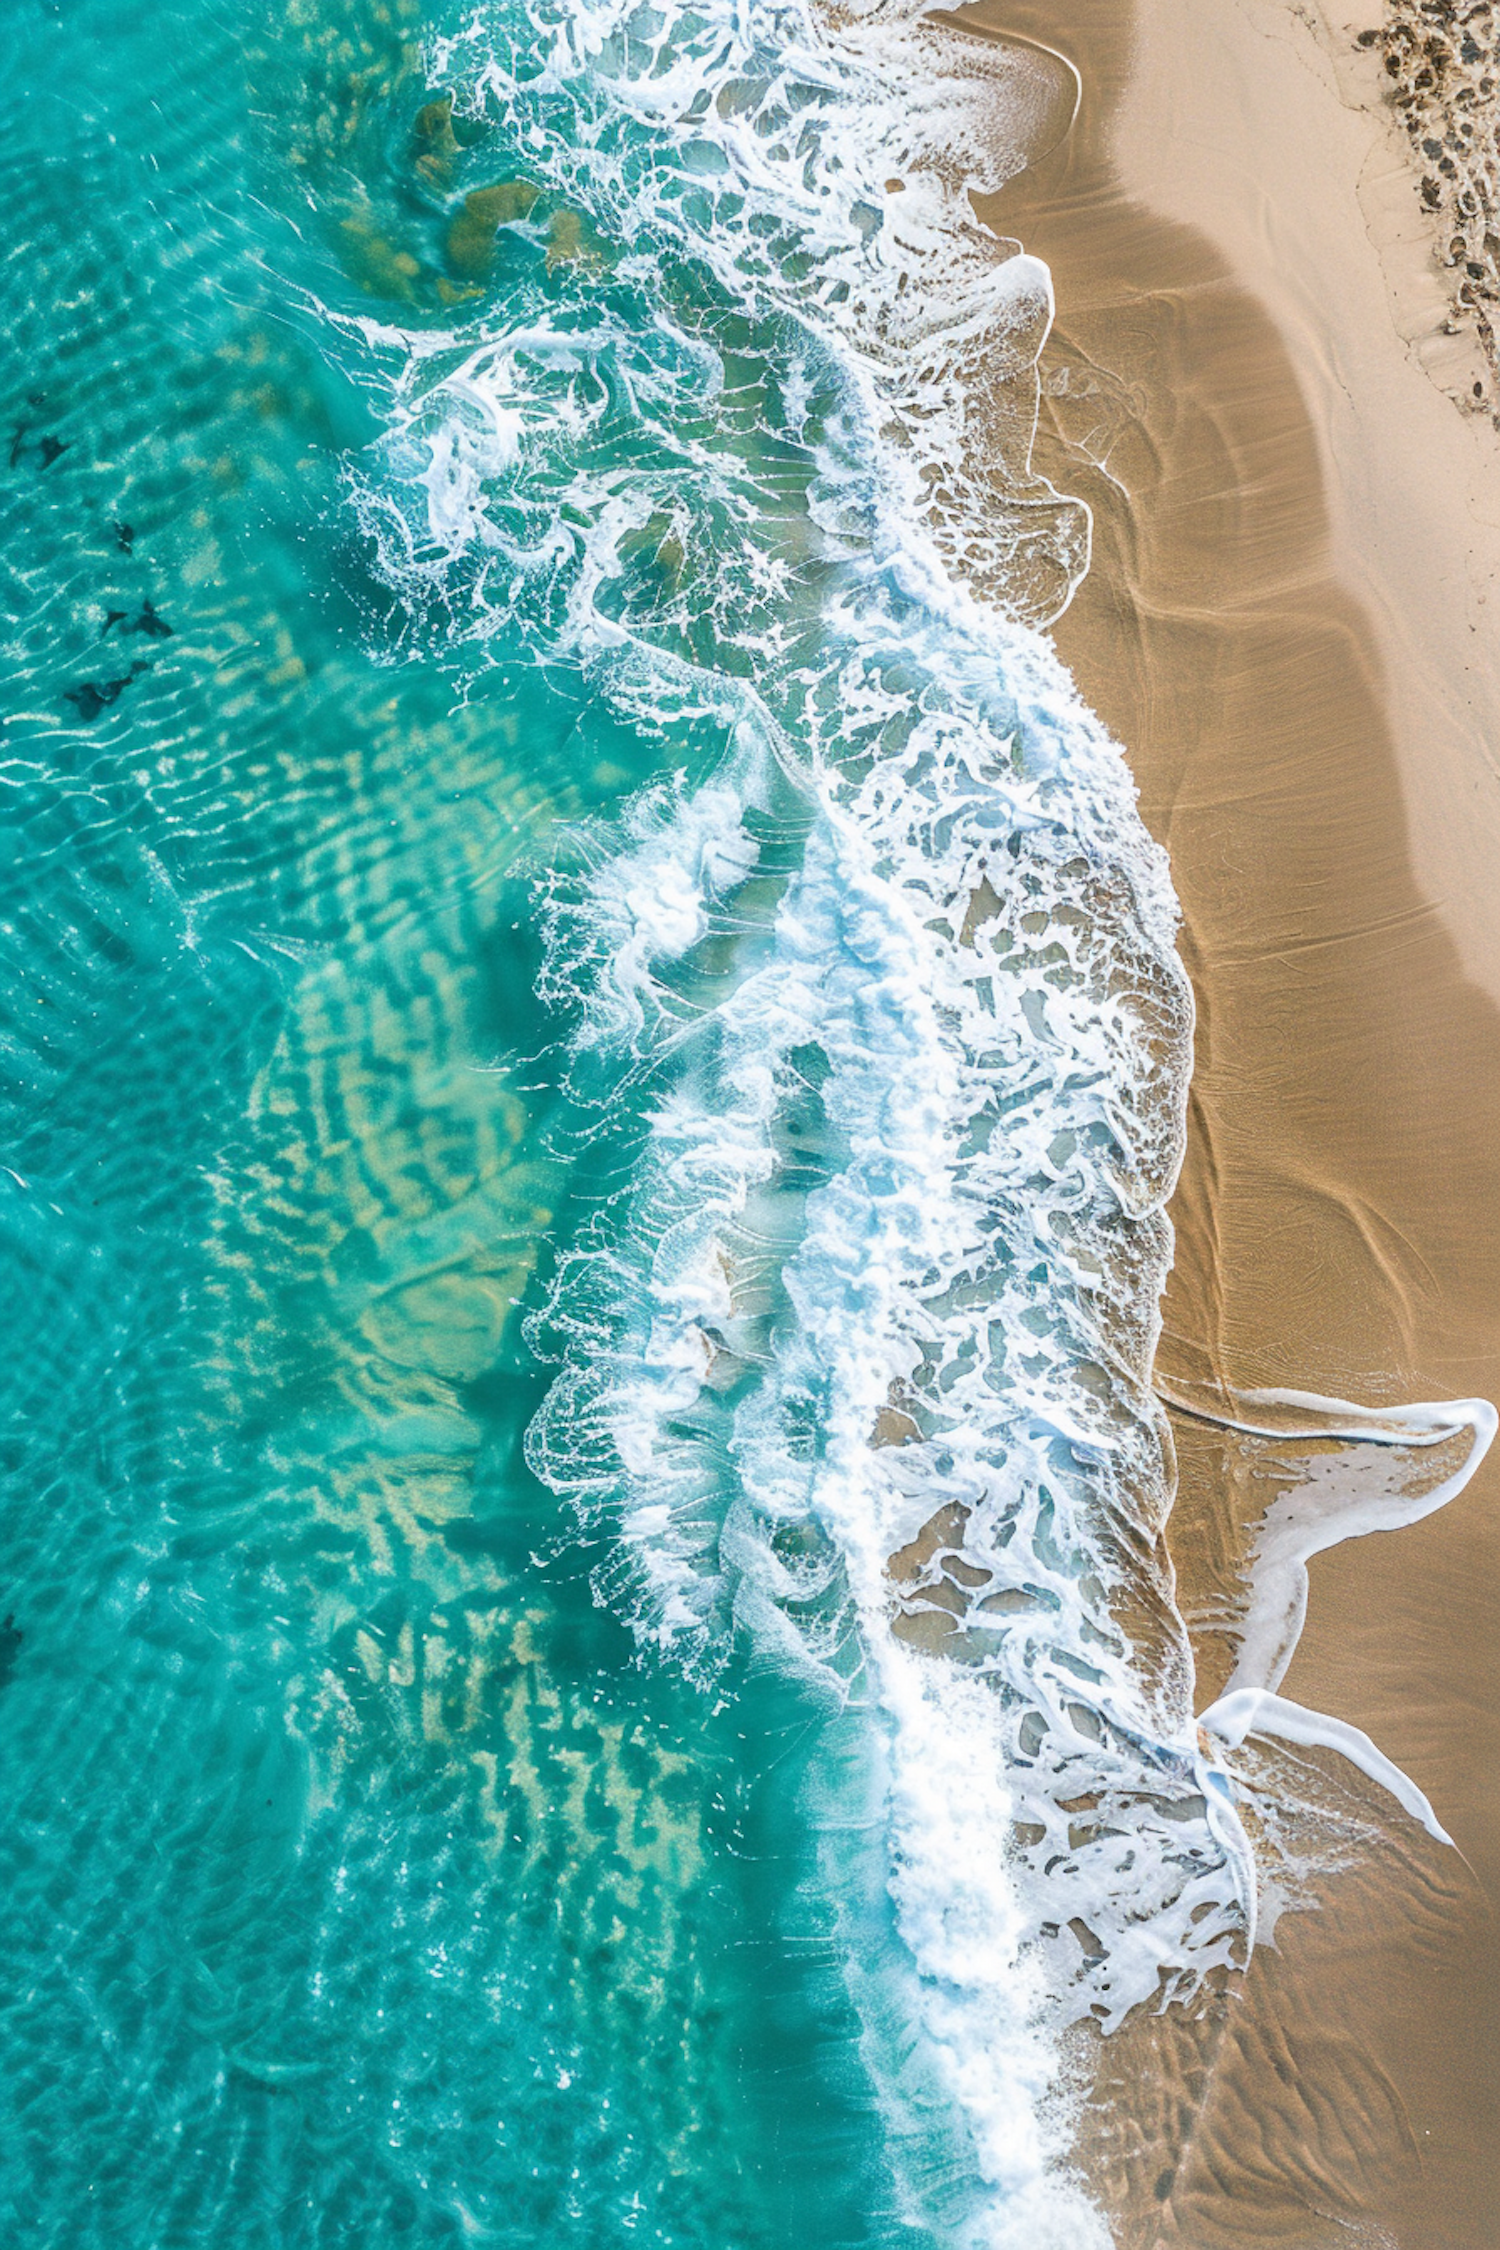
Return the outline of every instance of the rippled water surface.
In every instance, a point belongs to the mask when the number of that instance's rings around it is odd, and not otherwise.
[[[589,1552],[519,1453],[546,1380],[517,1333],[546,1230],[601,1185],[542,1143],[563,1099],[543,1063],[526,852],[554,821],[615,804],[660,758],[576,677],[549,679],[498,644],[482,671],[407,649],[342,492],[345,464],[377,428],[304,291],[363,312],[405,277],[350,212],[391,185],[389,104],[412,77],[411,27],[383,8],[295,12],[13,8],[5,104],[4,977],[4,1771],[7,1994],[0,2020],[0,2210],[15,2241],[107,2245],[793,2240],[811,2214],[831,2241],[866,2240],[880,2157],[795,1807],[809,1712],[787,1686],[715,1708],[673,1671],[632,1669],[627,1629],[592,1603]]]

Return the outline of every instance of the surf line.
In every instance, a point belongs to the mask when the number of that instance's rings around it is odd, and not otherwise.
[[[1412,1403],[1398,1408],[1370,1408],[1320,1394],[1278,1387],[1230,1393],[1236,1411],[1212,1408],[1158,1379],[1153,1387],[1167,1407],[1192,1419],[1257,1439],[1296,1445],[1322,1440],[1388,1451],[1430,1449],[1470,1434],[1462,1462],[1434,1484],[1413,1493],[1398,1472],[1387,1470],[1339,1478],[1314,1471],[1270,1503],[1257,1525],[1242,1575],[1249,1587],[1234,1669],[1220,1696],[1198,1718],[1198,1726],[1233,1750],[1255,1731],[1299,1744],[1336,1750],[1396,1799],[1436,1840],[1457,1849],[1422,1790],[1356,1726],[1294,1703],[1276,1693],[1302,1634],[1309,1592],[1308,1563],[1314,1555],[1365,1534],[1404,1528],[1436,1512],[1463,1491],[1490,1449],[1500,1420],[1494,1405],[1483,1399]]]

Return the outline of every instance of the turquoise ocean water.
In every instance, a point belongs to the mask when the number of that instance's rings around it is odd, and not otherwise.
[[[501,630],[480,664],[413,636],[375,573],[342,489],[347,460],[379,435],[364,365],[334,347],[306,292],[363,310],[389,256],[343,224],[366,190],[429,263],[442,236],[404,168],[414,25],[360,8],[288,21],[207,7],[157,14],[19,8],[9,14],[5,800],[5,1272],[6,1946],[0,2200],[7,2240],[108,2245],[786,2240],[816,2207],[833,2240],[861,2241],[879,2138],[861,2094],[825,1916],[802,1899],[809,1844],[792,1804],[808,1753],[807,1697],[777,1684],[717,1715],[678,1673],[631,1668],[628,1631],[590,1598],[591,1552],[523,1462],[520,1441],[548,1380],[517,1328],[549,1227],[567,1232],[604,1183],[591,1161],[542,1140],[568,1106],[547,1066],[526,853],[551,822],[611,809],[662,757],[565,666],[552,677]]]
[[[1035,633],[1087,562],[1087,519],[1026,469],[1047,275],[974,224],[965,191],[1014,170],[1071,96],[1045,57],[948,44],[907,15],[743,6],[228,4],[10,0],[4,102],[3,1275],[0,1697],[6,1974],[0,2017],[0,2232],[68,2250],[381,2250],[384,2245],[1084,2244],[1105,2239],[1068,2167],[1058,2036],[1242,1959],[1255,1886],[1228,1782],[1192,1731],[1191,1665],[1161,1550],[1171,1450],[1148,1383],[1190,1034],[1168,888],[1119,760]]]

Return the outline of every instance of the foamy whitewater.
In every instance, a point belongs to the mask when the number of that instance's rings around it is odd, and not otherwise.
[[[558,1372],[527,1439],[531,1464],[605,1547],[596,1590],[629,1618],[649,1662],[686,1667],[714,1697],[734,1649],[813,1684],[838,1747],[815,1784],[822,1859],[907,2220],[956,2245],[1081,2250],[1109,2237],[1069,2164],[1062,2030],[1184,2000],[1252,1954],[1259,1884],[1233,1752],[1251,1729],[1335,1745],[1433,1827],[1431,1809],[1370,1743],[1277,1698],[1312,1534],[1301,1519],[1274,1541],[1232,1694],[1200,1720],[1163,1537],[1174,1457],[1151,1374],[1183,1131],[1193,1023],[1166,863],[1141,826],[1127,768],[1040,636],[1087,566],[1087,513],[1029,472],[1037,361],[1052,311],[1047,269],[977,223],[969,191],[996,189],[1053,130],[1071,89],[1056,59],[936,29],[913,6],[484,4],[428,47],[427,76],[488,131],[480,174],[507,287],[448,326],[328,314],[366,350],[389,433],[349,489],[415,648],[505,634],[658,747],[660,774],[619,817],[551,839],[536,879],[548,941],[543,985],[587,1126],[570,1143],[610,1185],[566,1248],[530,1341]],[[1469,1435],[1460,1483],[1494,1428],[1477,1405],[1398,1428],[1393,1443]]]

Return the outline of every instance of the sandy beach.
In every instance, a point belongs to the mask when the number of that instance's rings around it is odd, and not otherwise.
[[[1471,338],[1443,335],[1446,297],[1404,142],[1382,100],[1379,58],[1354,44],[1379,9],[1245,0],[992,0],[966,20],[1052,45],[1080,70],[1083,106],[1068,140],[983,209],[990,224],[1048,260],[1057,289],[1035,462],[1094,509],[1094,567],[1054,635],[1083,692],[1128,749],[1149,826],[1170,850],[1199,1015],[1189,1155],[1173,1213],[1179,1240],[1159,1364],[1165,1376],[1232,1386],[1284,1384],[1365,1402],[1500,1395],[1500,674],[1494,660],[1500,553],[1500,436],[1471,401],[1487,376]],[[1323,1914],[1286,1917],[1216,2039],[1150,2028],[1104,2052],[1116,2112],[1104,2163],[1123,2244],[1399,2243],[1402,2250],[1491,2250],[1500,2026],[1490,1901],[1500,1885],[1500,1822],[1492,1783],[1500,1735],[1500,1461],[1491,1459],[1456,1503],[1429,1521],[1315,1558],[1307,1626],[1283,1693],[1361,1726],[1424,1787],[1470,1865],[1442,1853],[1343,1880]],[[1183,1421],[1173,1549],[1207,1701],[1224,1676],[1212,1616],[1225,1496],[1256,1473],[1218,1434]]]

